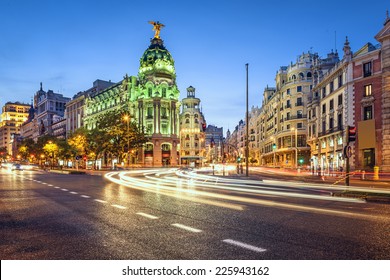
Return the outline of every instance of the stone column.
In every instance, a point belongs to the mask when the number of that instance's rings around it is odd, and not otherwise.
[[[161,133],[161,104],[160,100],[158,101],[157,102],[157,112],[158,110],[157,119],[157,128],[156,132],[159,133]]]
[[[157,107],[156,101],[154,99],[153,104],[153,109],[154,107],[153,114],[153,134],[156,133],[157,133]]]

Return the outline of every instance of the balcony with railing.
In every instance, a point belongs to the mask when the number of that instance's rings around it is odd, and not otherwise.
[[[332,134],[337,132],[341,132],[345,129],[344,128],[343,126],[336,126],[338,127],[329,128],[328,130],[319,132],[318,135],[320,137]]]

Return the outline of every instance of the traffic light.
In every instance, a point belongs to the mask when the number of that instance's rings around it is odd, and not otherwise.
[[[206,130],[206,123],[202,123],[202,129],[204,133]]]
[[[276,150],[276,145],[275,142],[272,146],[273,150]]]
[[[84,154],[83,160],[86,161],[87,160],[87,156],[85,155]]]
[[[241,157],[239,155],[237,158],[237,163],[240,163],[241,161]]]
[[[350,142],[354,142],[356,139],[356,127],[354,126],[348,126],[348,143]]]

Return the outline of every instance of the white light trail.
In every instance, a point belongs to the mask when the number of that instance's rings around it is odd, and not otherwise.
[[[341,210],[330,209],[323,206],[307,206],[296,203],[288,203],[260,198],[266,196],[290,197],[297,198],[323,200],[348,203],[365,203],[365,201],[360,199],[328,196],[297,193],[293,192],[294,188],[289,191],[283,190],[277,191],[272,187],[273,190],[267,190],[269,186],[264,186],[262,182],[258,182],[253,180],[244,180],[251,181],[251,185],[242,184],[242,180],[229,179],[230,183],[215,185],[215,179],[206,182],[194,181],[193,185],[185,185],[186,179],[169,177],[166,176],[161,178],[161,172],[130,171],[132,172],[111,172],[106,174],[105,178],[113,182],[130,188],[157,193],[181,199],[223,207],[238,210],[244,210],[245,205],[249,204],[270,207],[275,207],[295,211],[300,211],[304,212],[371,220],[376,218],[381,219],[388,219],[384,217],[363,214]],[[165,170],[163,174],[168,175],[177,173],[177,169]],[[159,173],[160,177],[154,177],[150,175]],[[196,189],[200,186],[203,190]],[[145,173],[145,177],[141,176]],[[213,190],[221,190],[217,192]],[[324,190],[324,185],[321,189]]]

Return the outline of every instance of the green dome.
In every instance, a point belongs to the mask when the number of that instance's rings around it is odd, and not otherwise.
[[[174,61],[169,51],[165,47],[162,40],[158,38],[154,38],[151,40],[151,44],[145,51],[140,60],[139,74],[138,75],[141,81],[147,82],[147,80],[154,79],[175,80],[176,74],[175,75]]]

